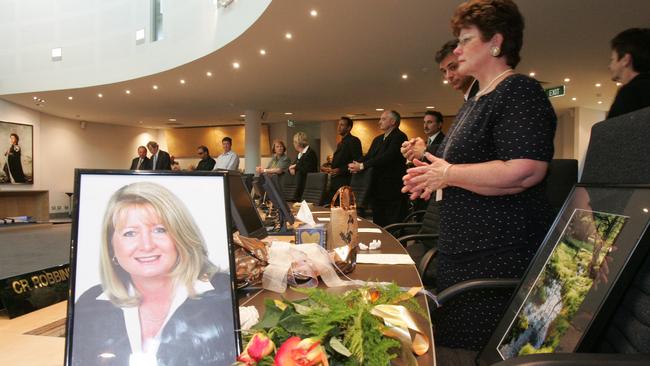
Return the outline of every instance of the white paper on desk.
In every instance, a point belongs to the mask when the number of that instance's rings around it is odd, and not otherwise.
[[[407,254],[363,254],[359,253],[357,256],[357,263],[374,264],[415,264],[411,257]]]
[[[358,231],[360,233],[380,233],[382,232],[381,229],[377,228],[359,228]]]
[[[296,218],[302,222],[306,223],[310,226],[314,226],[315,224],[311,210],[309,208],[308,203],[304,200],[300,203],[300,208],[297,214],[296,213]]]
[[[329,222],[330,220],[330,218],[328,217],[318,217],[317,220],[320,221],[325,222]]]
[[[328,214],[331,212],[329,211],[312,211],[312,214]]]

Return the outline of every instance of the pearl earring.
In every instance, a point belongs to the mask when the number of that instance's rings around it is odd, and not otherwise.
[[[501,51],[499,46],[494,46],[490,49],[490,53],[493,57],[497,57],[499,56]]]
[[[113,264],[113,265],[118,266],[119,266],[119,262],[117,260],[116,256],[113,256],[111,260]]]

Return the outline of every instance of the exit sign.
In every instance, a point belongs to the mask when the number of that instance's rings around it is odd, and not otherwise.
[[[546,95],[550,98],[562,96],[566,95],[565,94],[565,85],[561,85],[556,87],[545,89],[545,91]]]

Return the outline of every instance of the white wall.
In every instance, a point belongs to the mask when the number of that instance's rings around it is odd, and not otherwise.
[[[0,189],[9,190],[21,189],[50,190],[50,212],[66,212],[69,200],[65,192],[72,192],[74,188],[74,168],[111,169],[128,169],[132,158],[137,155],[137,146],[144,145],[151,140],[157,140],[165,150],[164,133],[158,130],[93,123],[86,123],[83,129],[79,121],[61,118],[41,113],[4,101],[0,99],[0,120],[34,125],[34,185],[1,185]],[[52,206],[61,208],[52,210]]]
[[[581,176],[585,157],[590,138],[591,129],[595,123],[602,121],[606,119],[606,112],[583,107],[575,107],[574,144],[574,155],[577,160],[578,158],[579,170],[579,176]]]

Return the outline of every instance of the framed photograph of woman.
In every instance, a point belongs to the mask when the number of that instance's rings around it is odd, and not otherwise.
[[[33,172],[33,125],[22,124],[0,121],[0,150],[2,153],[2,162],[0,165],[0,184],[32,184],[34,179]]]
[[[576,185],[532,262],[505,314],[480,357],[482,364],[491,364],[497,361],[530,354],[559,352],[568,353],[579,351],[589,352],[592,345],[598,342],[600,332],[609,319],[649,251],[650,247],[650,236],[647,231],[650,220],[650,186],[610,186]]]
[[[237,302],[234,292],[235,267],[232,253],[228,186],[225,173],[199,172],[191,173],[77,170],[75,178],[75,205],[71,244],[71,290],[69,298],[65,365],[225,365],[235,360],[241,348]]]

